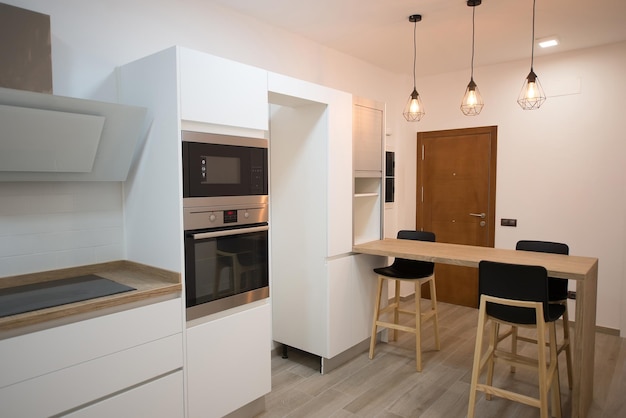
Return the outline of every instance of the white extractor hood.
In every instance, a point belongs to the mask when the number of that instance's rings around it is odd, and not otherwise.
[[[59,96],[14,89],[0,88],[0,181],[125,181],[144,132],[147,109],[139,107]]]

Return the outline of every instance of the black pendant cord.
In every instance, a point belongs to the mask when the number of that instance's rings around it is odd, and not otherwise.
[[[472,24],[472,44],[471,65],[471,80],[473,80],[473,76],[474,58],[474,51],[475,31],[475,10],[476,6],[471,7],[473,11]]]
[[[531,72],[533,71],[534,57],[534,53],[535,25],[535,10],[536,0],[533,0],[533,10],[532,29],[532,33],[531,46],[532,44],[531,51]]]
[[[414,34],[413,38],[414,44],[414,52],[413,69],[414,89],[415,91],[416,89],[416,30],[417,18],[414,22]]]

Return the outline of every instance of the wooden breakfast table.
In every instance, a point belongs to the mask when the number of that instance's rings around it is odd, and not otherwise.
[[[593,388],[597,287],[598,259],[589,257],[573,256],[455,244],[398,239],[386,239],[353,245],[353,252],[359,253],[402,258],[477,268],[480,261],[484,260],[516,264],[539,265],[546,268],[550,277],[562,278],[576,281],[576,298],[575,329],[573,345],[573,388],[571,396],[572,402],[572,417],[585,417],[593,399]]]

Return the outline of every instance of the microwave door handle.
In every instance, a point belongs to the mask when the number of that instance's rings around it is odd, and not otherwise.
[[[247,228],[238,228],[234,229],[211,232],[192,234],[192,237],[196,240],[207,239],[212,238],[229,236],[242,234],[246,233],[250,233],[268,231],[269,227],[266,225],[262,226]]]

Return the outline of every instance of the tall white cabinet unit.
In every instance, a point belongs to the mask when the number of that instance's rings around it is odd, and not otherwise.
[[[139,163],[127,182],[125,207],[128,253],[132,260],[183,273],[184,259],[182,203],[181,129],[265,138],[268,128],[267,74],[264,70],[184,48],[174,47],[125,65],[119,69],[120,97],[124,103],[139,104],[148,108],[150,124]],[[271,340],[269,299],[186,323],[185,331],[185,368],[186,417],[220,417],[260,398],[271,390],[271,371],[270,360]],[[244,99],[245,111],[240,110]],[[255,374],[247,374],[253,368]]]
[[[270,212],[272,252],[272,280],[271,284],[273,325],[273,337],[275,341],[320,356],[322,371],[332,363],[332,359],[367,339],[370,332],[375,281],[371,269],[379,257],[352,255],[352,98],[350,94],[272,73],[267,76],[270,102]]]
[[[384,188],[383,175],[384,119],[384,104],[361,98],[355,98],[353,108],[353,142],[354,164],[354,199],[353,203],[354,223],[354,243],[357,244],[379,239],[383,237],[382,221]]]

